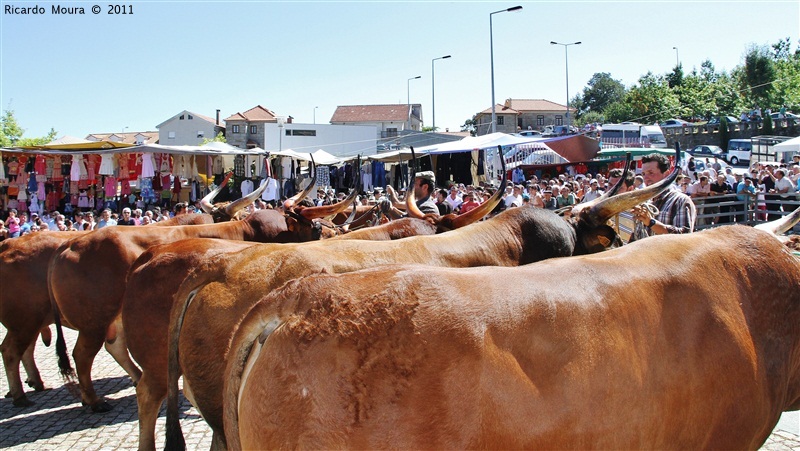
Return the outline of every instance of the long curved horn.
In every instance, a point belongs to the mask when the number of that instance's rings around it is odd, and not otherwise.
[[[447,228],[454,229],[463,227],[479,220],[492,211],[502,200],[507,180],[507,175],[505,159],[502,154],[502,148],[498,145],[498,152],[501,160],[502,176],[499,188],[492,196],[476,208],[466,213],[457,216],[451,220]]]
[[[208,214],[212,214],[214,207],[212,203],[213,200],[221,191],[227,184],[228,180],[233,176],[233,172],[229,172],[224,179],[223,182],[200,201],[200,205],[204,212]]]
[[[225,214],[232,217],[240,210],[246,207],[255,201],[264,192],[268,185],[268,178],[260,187],[248,195],[226,205],[224,209]]]
[[[604,223],[613,216],[621,212],[632,208],[637,205],[646,201],[668,189],[680,173],[679,158],[680,160],[680,146],[676,141],[676,155],[675,166],[670,174],[659,182],[640,190],[635,190],[605,199],[597,199],[586,203],[583,207],[578,209],[582,217],[594,224],[598,225]]]
[[[799,207],[791,213],[777,220],[756,225],[754,228],[762,230],[775,235],[781,235],[790,229],[800,221],[800,207]]]
[[[337,203],[330,205],[306,207],[299,211],[302,216],[308,219],[323,218],[323,217],[334,216],[346,210],[354,202],[358,192],[353,190],[348,197]]]
[[[294,205],[309,195],[312,191],[316,185],[316,179],[317,177],[315,164],[313,155],[309,154],[311,160],[312,166],[310,170],[313,172],[313,176],[309,184],[303,191],[288,199],[284,203],[284,210],[292,209]]]
[[[406,211],[408,216],[411,217],[420,219],[424,218],[425,215],[419,208],[416,204],[416,202],[414,186],[412,184],[407,191],[406,196]]]

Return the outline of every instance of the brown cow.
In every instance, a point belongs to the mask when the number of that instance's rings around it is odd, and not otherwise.
[[[315,275],[295,280],[266,296],[241,323],[231,346],[225,395],[225,429],[230,449],[659,449],[759,449],[775,426],[782,411],[800,409],[800,261],[769,234],[744,226],[726,226],[689,235],[661,235],[601,254],[548,261],[517,268],[446,269],[423,266],[393,266],[340,275]]]
[[[19,374],[19,364],[22,359],[28,378],[26,382],[37,391],[43,390],[44,386],[33,358],[36,337],[40,331],[48,337],[50,333],[48,326],[53,323],[53,313],[47,289],[47,271],[49,261],[59,247],[68,241],[87,232],[82,231],[24,235],[18,239],[6,240],[0,245],[0,320],[8,331],[0,348],[10,389],[7,397],[12,397],[14,406],[25,407],[33,404],[25,395]],[[165,221],[154,223],[151,227],[156,227],[213,223],[215,218],[219,221],[231,220],[244,205],[244,201],[212,205],[211,202],[227,182],[227,178],[217,189],[210,192],[201,202],[210,214],[190,214],[177,216]],[[49,338],[43,338],[49,346]]]
[[[174,302],[174,295],[183,279],[193,271],[200,271],[208,264],[213,264],[218,256],[236,254],[253,245],[249,242],[197,238],[150,247],[136,259],[130,270],[122,303],[122,322],[131,356],[141,367],[142,375],[136,387],[139,416],[139,449],[155,449],[155,426],[160,406],[167,393],[167,377],[168,335],[170,312]],[[436,230],[435,226],[424,220],[406,218],[376,227],[361,229],[333,239],[352,240],[393,240],[408,236],[433,234]],[[283,249],[301,244],[260,244],[261,249]],[[141,289],[150,286],[157,286],[158,290]]]
[[[182,439],[177,421],[177,382],[181,371],[184,376],[184,390],[220,439],[225,439],[222,435],[222,370],[233,327],[249,306],[267,292],[298,276],[324,271],[339,273],[354,271],[377,265],[396,263],[425,263],[435,266],[467,267],[472,266],[514,266],[553,257],[595,252],[619,245],[620,241],[612,229],[604,224],[608,218],[648,199],[668,187],[676,173],[653,186],[581,206],[577,219],[570,223],[552,212],[532,207],[513,208],[488,221],[472,224],[449,233],[433,236],[412,237],[397,241],[366,243],[351,241],[330,241],[310,244],[286,251],[260,252],[261,246],[253,246],[231,257],[226,256],[205,265],[203,271],[196,271],[184,282],[176,297],[179,306],[173,309],[170,337],[170,375],[167,416],[167,447],[180,448]],[[410,191],[407,201],[409,211],[414,209],[413,195]],[[180,313],[185,309],[186,313],[182,333]],[[453,225],[453,218],[444,217],[442,222]],[[474,210],[455,219],[468,217]]]
[[[109,343],[108,350],[136,383],[141,374],[128,355],[120,315],[121,305],[127,273],[135,259],[148,247],[194,237],[266,242],[293,242],[319,239],[321,234],[333,234],[330,229],[321,229],[318,224],[286,217],[278,210],[258,210],[241,221],[202,225],[153,228],[147,227],[108,227],[74,239],[59,248],[51,261],[48,276],[48,286],[51,300],[58,309],[55,317],[57,336],[56,349],[62,374],[70,376],[73,372],[68,359],[59,320],[63,319],[64,324],[79,331],[78,339],[73,351],[83,402],[91,406],[93,411],[102,413],[112,407],[96,395],[91,380],[91,368],[94,357],[104,342]],[[260,189],[248,196],[249,202],[260,194]],[[295,197],[304,197],[312,188],[308,188]]]
[[[44,385],[33,359],[36,337],[42,332],[49,336],[49,326],[53,320],[46,284],[48,263],[56,249],[70,239],[83,235],[89,232],[41,232],[4,240],[0,245],[0,320],[7,330],[6,335],[0,347],[10,390],[7,396],[13,398],[13,406],[26,407],[34,404],[26,397],[21,381],[19,368],[21,359],[27,374],[27,383],[37,391],[45,390]]]

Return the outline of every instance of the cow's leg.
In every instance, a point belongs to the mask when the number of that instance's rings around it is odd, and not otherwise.
[[[27,375],[26,384],[36,391],[44,391],[45,388],[38,369],[34,360],[34,356],[36,341],[33,340],[22,356],[22,363],[25,369]]]
[[[167,395],[166,376],[157,377],[153,377],[153,373],[145,370],[142,375],[136,388],[139,423],[139,450],[155,450],[155,429],[158,415],[162,402]]]
[[[126,371],[133,381],[134,385],[137,385],[142,375],[141,371],[132,360],[128,351],[127,344],[121,320],[119,316],[110,327],[106,334],[105,348],[114,358],[121,367]]]
[[[11,397],[13,400],[13,405],[17,407],[29,407],[34,403],[27,399],[22,384],[20,376],[20,362],[25,352],[29,347],[33,348],[35,344],[36,333],[31,334],[21,333],[18,331],[8,330],[5,338],[0,346],[0,352],[2,352],[4,366],[10,390],[6,397]]]
[[[98,331],[90,332],[80,331],[73,353],[81,391],[82,402],[86,405],[91,406],[93,412],[107,412],[113,407],[97,395],[92,384],[91,370],[94,358],[102,346],[104,341],[104,331]]]

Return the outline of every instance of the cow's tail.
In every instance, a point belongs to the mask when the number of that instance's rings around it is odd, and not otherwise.
[[[58,361],[59,371],[63,378],[68,382],[74,382],[76,378],[75,372],[71,365],[64,336],[60,315],[60,310],[56,301],[53,289],[52,273],[59,255],[66,249],[66,245],[61,245],[56,251],[49,264],[47,281],[48,291],[52,309],[56,331],[56,344],[55,348]]]
[[[240,323],[232,339],[225,374],[225,385],[223,397],[223,408],[225,435],[229,450],[242,450],[239,432],[239,416],[238,411],[240,402],[241,392],[254,363],[258,357],[266,340],[283,322],[269,302],[261,301],[253,306]]]
[[[185,450],[185,443],[180,424],[178,409],[179,392],[178,381],[181,375],[179,348],[180,335],[187,310],[197,294],[220,270],[209,269],[208,265],[192,270],[183,282],[175,295],[175,303],[171,312],[168,340],[168,382],[165,450]]]

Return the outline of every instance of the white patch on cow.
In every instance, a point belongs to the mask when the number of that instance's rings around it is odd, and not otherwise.
[[[242,395],[252,368],[260,353],[263,346],[267,339],[281,323],[281,322],[278,318],[273,316],[269,320],[254,327],[255,330],[263,330],[253,341],[253,346],[247,358],[247,361],[242,373],[237,402],[237,412],[241,407]],[[242,414],[238,412],[240,416]]]
[[[308,390],[305,386],[301,391],[301,396],[304,398],[308,397],[309,390],[308,392]]]

